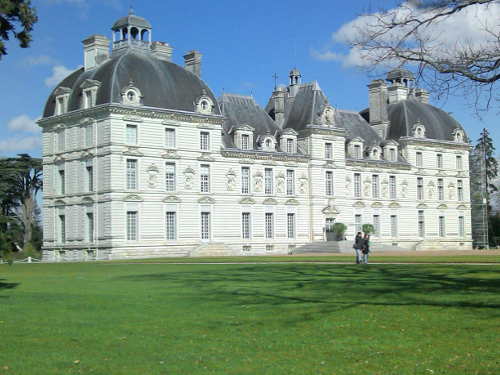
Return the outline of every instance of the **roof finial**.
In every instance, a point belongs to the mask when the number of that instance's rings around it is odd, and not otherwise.
[[[277,88],[277,81],[279,77],[277,74],[278,73],[274,73],[272,77],[273,77],[275,82],[274,88],[275,92]]]
[[[131,15],[135,14],[134,11],[134,9],[131,1],[129,8],[129,10],[128,14]]]

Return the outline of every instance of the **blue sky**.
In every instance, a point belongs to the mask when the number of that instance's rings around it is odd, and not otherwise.
[[[357,69],[346,66],[341,61],[317,57],[327,52],[347,53],[347,46],[332,41],[332,34],[364,12],[375,9],[380,5],[390,6],[393,1],[361,0],[345,1],[317,0],[309,4],[303,1],[287,0],[264,1],[254,0],[250,2],[221,0],[211,2],[194,0],[188,2],[182,1],[66,0],[34,0],[40,18],[33,33],[33,42],[30,48],[20,49],[13,41],[7,44],[9,54],[0,61],[0,80],[2,84],[0,120],[0,155],[4,157],[26,151],[35,156],[40,156],[40,133],[33,121],[41,115],[45,101],[53,87],[65,74],[81,65],[83,56],[81,40],[92,34],[103,34],[111,38],[110,28],[116,19],[126,15],[131,2],[136,14],[148,19],[153,27],[152,39],[170,43],[174,49],[174,62],[182,65],[182,54],[195,48],[203,53],[202,77],[218,97],[223,92],[253,95],[260,105],[265,106],[274,86],[273,74],[278,73],[280,83],[286,84],[289,70],[296,66],[302,73],[304,81],[317,80],[333,106],[344,109],[361,110],[367,106],[367,84],[375,77]],[[433,101],[431,96],[431,103],[439,105],[462,123],[471,139],[475,141],[483,127],[488,127],[496,145],[500,147],[497,114],[494,108],[480,120],[464,99],[451,96],[446,103]]]

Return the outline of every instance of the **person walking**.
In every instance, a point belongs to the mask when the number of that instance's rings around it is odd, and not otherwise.
[[[361,241],[362,241],[361,252],[362,252],[362,256],[361,263],[364,264],[368,264],[368,258],[370,250],[370,238],[368,233],[365,233],[365,234]]]
[[[363,237],[361,232],[358,232],[355,237],[353,247],[355,251],[356,257],[356,264],[360,264],[361,262],[361,258],[362,254],[361,251],[363,244]]]

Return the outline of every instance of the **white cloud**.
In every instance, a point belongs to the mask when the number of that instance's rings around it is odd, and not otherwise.
[[[39,148],[41,142],[39,136],[29,136],[25,137],[13,137],[1,140],[0,141],[0,153],[16,153],[33,150]]]
[[[40,127],[36,123],[37,119],[31,119],[27,114],[23,114],[13,118],[8,122],[7,126],[9,130],[14,131],[30,132],[37,133],[40,131]]]
[[[30,56],[25,59],[24,60],[25,64],[32,66],[37,65],[53,65],[57,64],[57,60],[47,55],[40,55],[38,56]]]
[[[49,87],[52,87],[56,85],[69,75],[69,74],[73,72],[74,70],[69,69],[62,65],[57,65],[52,68],[52,75],[49,77],[45,79],[45,85]]]
[[[460,58],[461,52],[465,50],[481,51],[495,49],[498,42],[494,34],[500,33],[500,24],[497,19],[500,12],[500,2],[495,2],[488,5],[476,5],[470,6],[450,16],[438,19],[426,27],[419,29],[419,37],[427,42],[428,48],[432,50],[433,55],[453,60]],[[378,12],[360,16],[342,26],[332,34],[332,43],[347,45],[357,40],[361,40],[368,34],[380,29],[379,17],[391,21],[393,16],[396,21],[403,19],[411,12],[421,18],[427,15],[429,11],[416,9],[412,2],[408,1],[395,8],[391,9],[386,13]],[[345,66],[366,66],[372,63],[370,57],[375,57],[374,51],[360,50],[354,47],[346,53],[338,53],[328,50],[321,53],[314,51],[311,55],[319,60],[328,61],[342,61]],[[378,40],[385,43],[397,40],[407,32],[409,28],[396,28],[382,36]],[[410,38],[409,43],[416,42]]]

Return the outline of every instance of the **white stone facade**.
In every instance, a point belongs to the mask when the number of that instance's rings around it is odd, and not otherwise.
[[[265,135],[253,134],[253,124],[235,129],[231,134],[224,128],[225,116],[194,103],[192,111],[158,108],[125,102],[96,103],[95,98],[77,110],[67,109],[67,90],[64,97],[67,112],[61,110],[38,121],[43,130],[44,191],[44,260],[80,260],[167,256],[286,254],[305,244],[325,240],[325,225],[333,221],[347,224],[347,239],[352,240],[360,224],[375,224],[378,233],[372,236],[375,249],[382,244],[408,249],[470,249],[471,235],[468,161],[469,144],[462,140],[438,140],[415,134],[366,149],[363,139],[350,139],[341,123],[334,122],[331,106],[319,124],[310,124],[301,130],[286,129],[268,136],[274,142],[255,145],[256,139],[265,139]],[[229,148],[223,136],[233,136],[236,142]],[[360,155],[353,152],[355,143],[361,143]],[[140,90],[140,100],[148,100],[148,93]],[[294,142],[287,146],[287,138]],[[96,92],[102,88],[96,83]]]

